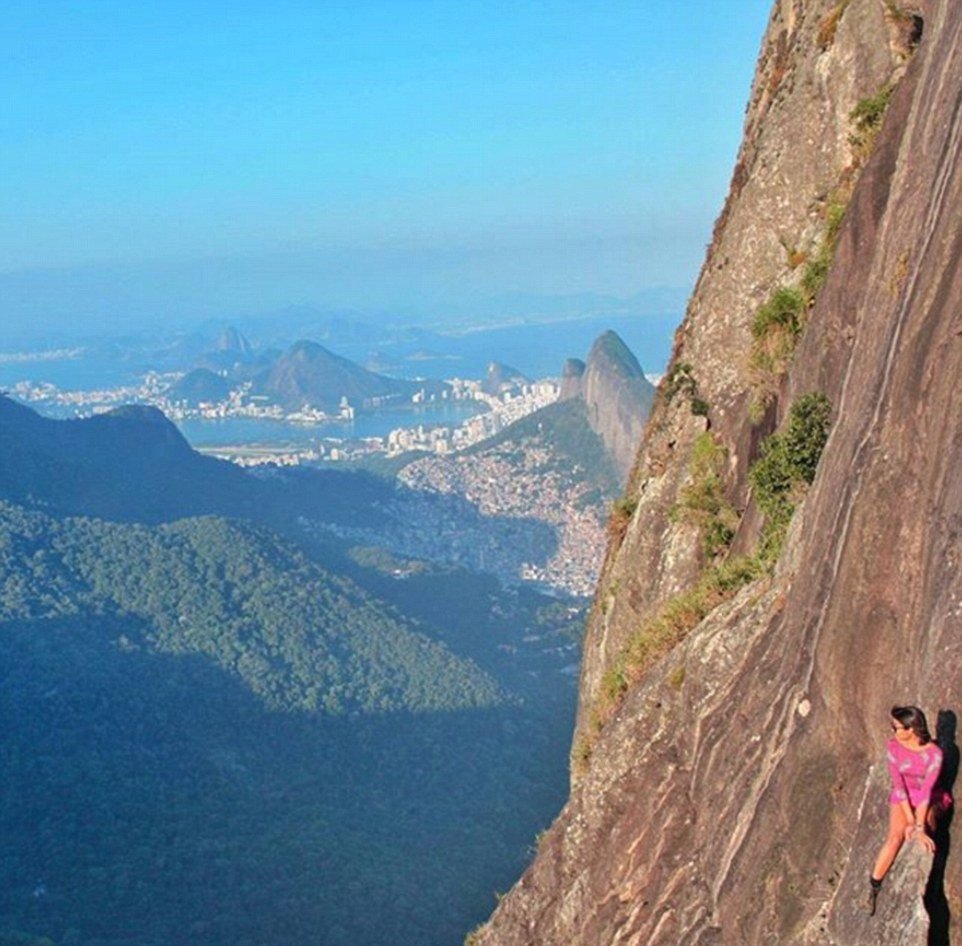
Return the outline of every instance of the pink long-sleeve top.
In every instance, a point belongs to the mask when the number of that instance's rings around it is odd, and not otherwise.
[[[941,750],[933,741],[917,751],[906,747],[893,737],[887,744],[887,763],[892,782],[892,790],[889,796],[890,804],[897,804],[903,801],[909,801],[913,809],[924,803],[930,803],[943,800],[932,797],[941,768],[943,755]]]

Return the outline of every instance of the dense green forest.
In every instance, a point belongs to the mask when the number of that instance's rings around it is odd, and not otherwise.
[[[0,862],[0,926],[83,946],[195,943],[378,943],[449,944],[490,909],[496,877],[505,884],[523,864],[526,848],[564,796],[564,736],[570,726],[572,686],[557,684],[577,626],[569,606],[520,590],[502,600],[490,580],[428,569],[405,583],[371,574],[370,585],[390,582],[409,596],[402,621],[350,580],[328,575],[297,550],[258,527],[205,517],[155,527],[52,517],[6,504],[0,507],[3,621],[0,625],[0,724],[8,735],[0,748],[4,774],[0,823],[6,843]],[[443,631],[427,621],[414,632],[418,614],[436,617],[442,600],[454,619]],[[525,647],[516,635],[518,620],[541,640]],[[455,656],[451,648],[475,639],[475,656]],[[519,648],[504,650],[513,626]]]
[[[32,617],[124,615],[139,620],[141,631],[122,634],[117,646],[205,656],[240,679],[272,709],[378,712],[436,710],[497,705],[505,699],[498,685],[475,665],[410,627],[350,581],[331,574],[263,528],[212,517],[188,519],[155,527],[78,518],[58,520],[0,503],[0,553],[4,566],[0,588],[0,620]]]
[[[565,797],[567,749],[574,707],[574,676],[584,603],[547,597],[528,587],[506,588],[487,576],[307,537],[297,523],[298,511],[351,523],[368,517],[390,484],[356,473],[253,478],[187,450],[163,418],[135,411],[97,421],[55,424],[0,402],[0,437],[7,461],[0,473],[0,744],[0,946],[293,946],[307,941],[342,946],[444,946],[460,943],[522,868],[538,831],[545,827]]]
[[[99,633],[118,634],[126,625],[95,629],[74,618],[4,626],[0,651],[4,667],[17,665],[21,671],[0,686],[0,718],[8,735],[0,749],[4,774],[0,823],[5,841],[0,871],[0,912],[7,926],[80,946],[210,943],[453,944],[491,909],[495,887],[506,887],[525,859],[525,848],[562,798],[563,768],[545,718],[536,719],[515,708],[459,713],[351,719],[270,713],[244,687],[223,678],[208,662],[122,651]]]

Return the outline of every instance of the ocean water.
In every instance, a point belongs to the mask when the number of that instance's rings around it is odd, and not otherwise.
[[[616,330],[648,374],[657,374],[665,369],[678,316],[619,316],[606,315],[552,322],[503,325],[456,334],[439,330],[416,340],[387,339],[374,350],[368,344],[328,339],[323,343],[339,354],[396,377],[482,378],[492,360],[512,366],[530,378],[558,377],[566,358],[586,358],[593,341],[605,330]],[[9,389],[20,381],[47,382],[67,392],[138,386],[149,369],[190,369],[196,357],[184,349],[179,363],[170,346],[127,339],[104,340],[53,358],[54,346],[44,356],[18,360],[12,350],[0,350],[0,389]],[[247,444],[306,446],[321,439],[383,437],[397,427],[455,425],[484,409],[475,402],[462,401],[423,405],[362,415],[354,421],[311,425],[243,418],[180,421],[178,425],[191,445],[212,447]],[[69,414],[69,409],[35,404],[41,412],[60,417]]]
[[[245,444],[300,447],[310,446],[323,439],[362,439],[368,437],[384,437],[395,428],[412,428],[422,424],[426,427],[446,425],[452,426],[487,409],[481,404],[472,400],[423,405],[415,405],[408,409],[395,409],[361,415],[351,422],[335,422],[313,425],[238,417],[213,420],[195,419],[176,421],[177,426],[191,445],[198,447],[220,447]]]
[[[122,361],[99,352],[84,352],[80,357],[71,357],[34,359],[21,361],[5,360],[0,354],[0,388],[9,388],[22,381],[52,384],[63,390],[92,390],[133,385],[138,383],[150,366],[140,363]]]

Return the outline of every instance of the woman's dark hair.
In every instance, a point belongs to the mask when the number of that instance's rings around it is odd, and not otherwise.
[[[891,711],[891,716],[905,727],[913,731],[920,743],[927,744],[931,742],[932,738],[927,726],[927,722],[924,713],[919,707],[911,706],[894,706]]]

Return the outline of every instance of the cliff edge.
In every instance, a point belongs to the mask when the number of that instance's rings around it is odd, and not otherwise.
[[[923,705],[957,769],[956,717],[962,704],[962,418],[958,395],[962,348],[962,12],[954,0],[905,6],[886,0],[778,0],[765,35],[730,190],[636,459],[626,495],[613,514],[610,544],[586,635],[569,802],[540,843],[532,866],[469,942],[484,946],[634,944],[828,944],[947,943],[962,908],[962,867],[943,831],[934,864],[908,850],[885,886],[880,913],[871,919],[859,909],[866,878],[886,828],[886,771],[882,763],[888,709],[898,701]]]

